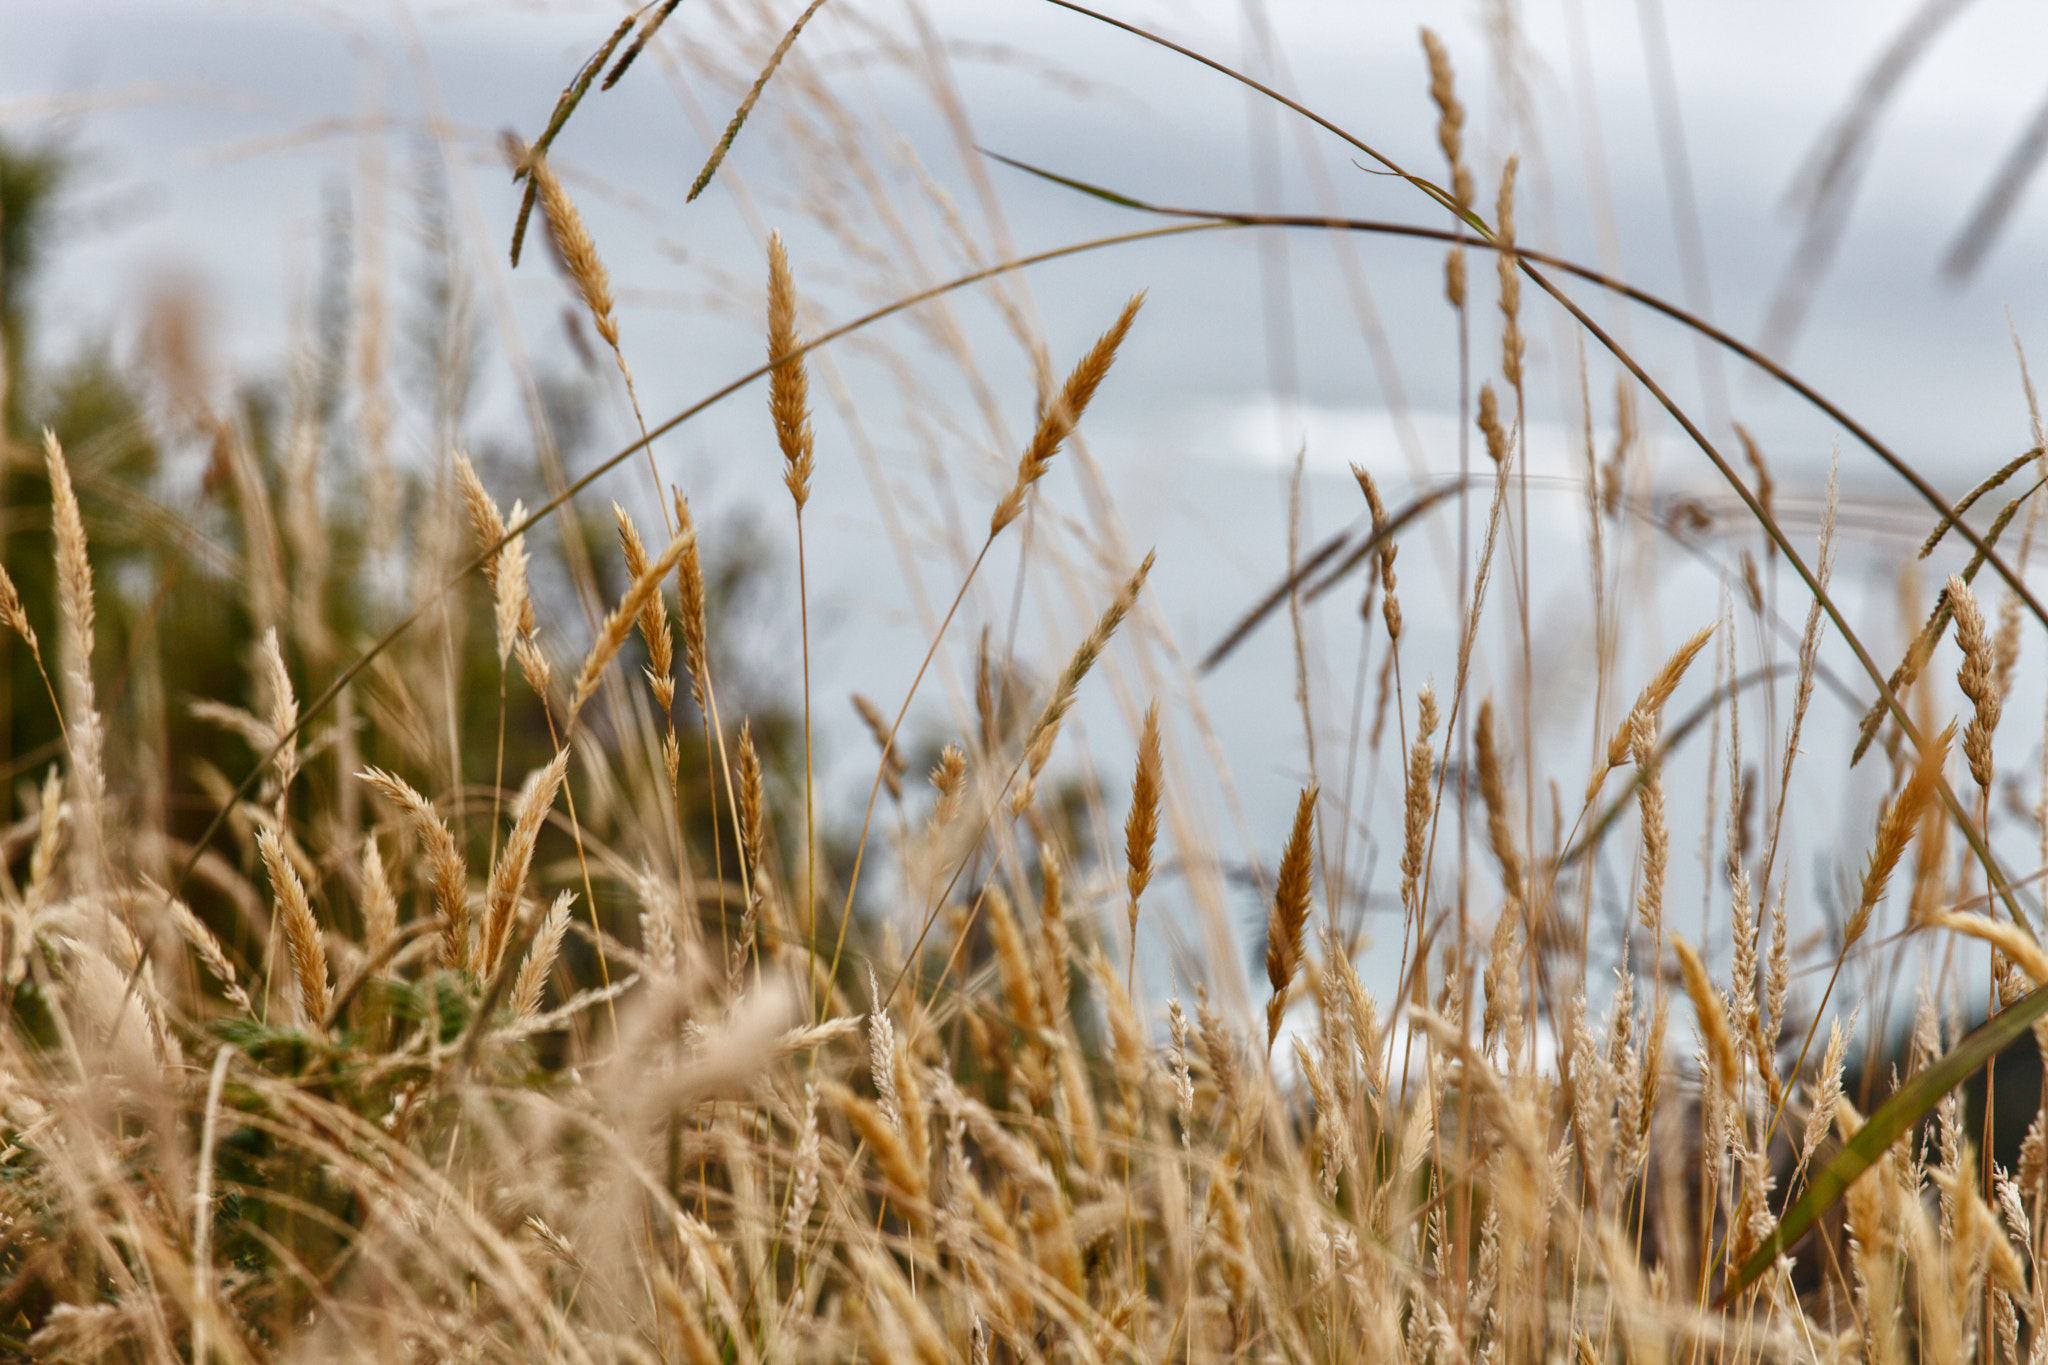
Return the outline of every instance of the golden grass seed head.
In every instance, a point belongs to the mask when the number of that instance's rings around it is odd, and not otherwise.
[[[772,233],[769,240],[768,353],[773,366],[770,375],[770,407],[778,442],[785,461],[785,482],[800,513],[807,501],[814,464],[814,439],[809,408],[807,373],[803,358],[795,354],[803,344],[796,322],[796,295],[793,277],[779,233]]]
[[[1975,709],[1964,732],[1963,751],[1975,781],[1984,792],[1990,792],[1993,776],[1992,736],[2000,719],[2002,700],[1996,656],[1980,605],[1968,584],[1958,576],[1949,577],[1945,595],[1955,622],[1958,642],[1964,658],[1957,676],[1959,685]]]
[[[1305,930],[1311,901],[1314,819],[1318,791],[1311,786],[1301,792],[1290,834],[1283,852],[1267,928],[1266,965],[1272,995],[1268,1005],[1269,1049],[1275,1039],[1285,1009],[1288,990],[1301,963]]]
[[[674,499],[678,533],[688,533],[688,544],[677,566],[679,595],[679,617],[682,628],[686,666],[691,682],[693,699],[700,712],[705,712],[710,685],[706,607],[706,592],[697,539],[687,500],[678,492]]]
[[[619,348],[618,330],[608,274],[577,208],[554,174],[545,154],[536,151],[524,157],[524,164],[536,187],[551,241],[591,315],[595,328],[615,353]]]
[[[19,635],[39,659],[40,653],[37,638],[23,606],[16,585],[4,566],[0,564],[0,621]]]
[[[667,712],[673,701],[673,638],[664,600],[658,590],[643,603],[638,619],[639,629],[649,651],[651,681],[663,711]],[[614,501],[612,507],[621,543],[622,554],[629,577],[637,579],[647,572],[648,562],[645,548],[636,525],[624,508]]]
[[[409,815],[426,851],[431,889],[440,921],[440,964],[452,970],[469,970],[470,964],[466,865],[450,831],[424,796],[400,778],[372,766],[358,774]]]
[[[1496,218],[1496,235],[1501,249],[1496,254],[1499,279],[1499,307],[1503,321],[1502,344],[1502,373],[1509,385],[1519,391],[1523,380],[1524,343],[1519,324],[1521,278],[1519,260],[1512,248],[1515,240],[1514,199],[1518,157],[1510,155],[1504,167],[1500,186]]]
[[[603,674],[639,621],[642,613],[649,603],[658,599],[664,579],[683,559],[695,542],[694,532],[686,528],[678,531],[661,556],[636,577],[618,603],[599,628],[597,636],[578,673],[570,698],[569,725],[573,724],[597,686]]]
[[[1482,384],[1479,396],[1477,421],[1486,443],[1487,452],[1497,469],[1503,467],[1509,455],[1509,434],[1501,419],[1498,398],[1490,381]]]
[[[1920,756],[1914,772],[1901,792],[1886,808],[1879,822],[1878,834],[1864,872],[1860,900],[1845,929],[1844,951],[1856,942],[1866,930],[1877,902],[1884,896],[1890,878],[1911,839],[1920,826],[1922,814],[1934,800],[1955,729],[1953,720]]]
[[[1095,392],[1116,358],[1117,353],[1145,298],[1143,291],[1129,299],[1120,315],[1070,373],[1061,390],[1046,407],[1033,436],[1020,459],[1015,483],[999,502],[991,518],[990,536],[994,536],[1021,515],[1029,489],[1045,474],[1053,457],[1080,421]]]
[[[1468,210],[1473,201],[1471,177],[1465,166],[1462,150],[1462,131],[1466,112],[1456,93],[1452,66],[1447,48],[1435,32],[1426,27],[1421,30],[1421,41],[1425,50],[1430,76],[1430,97],[1439,110],[1438,141],[1453,175],[1452,198],[1460,211]]]
[[[1712,983],[1695,950],[1681,938],[1673,936],[1673,945],[1680,964],[1685,988],[1692,1002],[1722,1096],[1734,1096],[1740,1083],[1740,1060],[1735,1038],[1730,1028],[1720,992]]]
[[[1135,935],[1139,900],[1153,875],[1153,855],[1158,833],[1162,778],[1162,760],[1158,721],[1158,705],[1156,701],[1148,707],[1143,720],[1132,790],[1132,804],[1126,821],[1125,836],[1130,928]]]
[[[309,1026],[317,1032],[322,1029],[331,1003],[327,960],[319,929],[303,886],[278,836],[266,827],[256,831],[258,847],[271,882],[296,984],[296,998]]]

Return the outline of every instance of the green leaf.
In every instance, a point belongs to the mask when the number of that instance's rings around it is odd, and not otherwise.
[[[1949,1053],[1925,1067],[1875,1111],[1829,1163],[1816,1172],[1796,1203],[1784,1214],[1775,1230],[1727,1281],[1716,1303],[1719,1308],[1754,1283],[1832,1207],[1855,1181],[1879,1161],[1895,1142],[1913,1129],[1945,1095],[1965,1081],[2048,1012],[2048,988],[2038,988],[1964,1037]]]

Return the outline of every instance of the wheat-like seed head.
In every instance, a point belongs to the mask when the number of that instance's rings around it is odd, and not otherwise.
[[[1884,896],[1888,881],[1919,825],[1924,811],[1934,799],[1956,727],[1953,720],[1920,756],[1913,774],[1896,799],[1887,807],[1879,823],[1878,834],[1864,874],[1859,905],[1849,919],[1845,932],[1844,952],[1864,934],[1877,902]]]
[[[1495,230],[1499,249],[1496,254],[1499,280],[1499,306],[1503,319],[1502,348],[1502,373],[1509,385],[1519,391],[1522,385],[1524,344],[1519,324],[1520,282],[1519,260],[1513,250],[1515,239],[1514,201],[1518,156],[1509,156],[1504,167],[1498,196]]]
[[[40,652],[37,638],[21,601],[16,585],[4,566],[0,564],[0,621],[20,635],[35,656],[40,660]]]
[[[547,980],[552,971],[568,926],[575,893],[565,890],[559,894],[543,918],[521,967],[512,992],[511,1007],[516,1017],[530,1018],[538,1009]]]
[[[1126,823],[1125,835],[1130,928],[1135,936],[1139,901],[1153,874],[1153,853],[1158,833],[1163,766],[1158,721],[1158,706],[1155,702],[1147,708],[1142,726],[1132,790],[1132,804]]]
[[[1290,834],[1281,859],[1274,899],[1267,927],[1266,966],[1272,993],[1268,1006],[1269,1049],[1274,1042],[1285,1009],[1287,993],[1301,962],[1305,927],[1310,907],[1314,820],[1317,791],[1312,787],[1302,790]]]
[[[1963,750],[1975,781],[1988,795],[1993,781],[1992,737],[2000,718],[2002,700],[1996,658],[1983,613],[1969,585],[1960,576],[1949,577],[1945,594],[1955,621],[1958,643],[1964,658],[1957,676],[1959,685],[1975,708],[1964,733]]]
[[[595,328],[616,354],[619,347],[618,331],[608,274],[579,211],[553,172],[544,153],[531,152],[522,159],[537,188],[548,231],[562,261],[592,317]]]
[[[596,639],[577,675],[571,694],[568,723],[573,726],[583,707],[595,690],[603,674],[635,627],[648,603],[658,600],[663,580],[682,560],[694,543],[694,532],[682,528],[671,541],[660,557],[635,578],[620,601],[599,628]]]
[[[807,374],[803,358],[795,354],[803,345],[796,321],[796,295],[793,277],[779,233],[771,233],[769,244],[770,281],[768,303],[768,354],[774,365],[770,375],[770,409],[778,440],[785,462],[784,481],[800,514],[807,502],[814,465],[814,440],[807,395]]]
[[[566,746],[559,750],[549,764],[528,777],[515,808],[513,827],[493,869],[486,890],[484,918],[477,970],[478,977],[487,978],[496,972],[517,915],[519,903],[540,831],[565,777],[570,751]]]
[[[1502,871],[1503,888],[1506,895],[1518,897],[1523,894],[1523,865],[1512,832],[1504,772],[1498,746],[1492,699],[1483,700],[1477,715],[1474,734],[1475,754],[1482,797],[1487,814],[1489,842]]]
[[[679,536],[687,535],[687,545],[677,566],[679,597],[679,617],[682,627],[686,668],[690,677],[693,700],[699,711],[708,715],[707,698],[710,688],[705,583],[701,566],[698,542],[687,500],[678,491],[673,499]]]
[[[1439,110],[1438,137],[1439,145],[1453,174],[1452,198],[1459,210],[1467,210],[1473,202],[1472,182],[1462,154],[1462,128],[1467,114],[1456,93],[1453,70],[1447,48],[1435,32],[1425,27],[1421,31],[1421,41],[1425,50],[1430,76],[1430,97]]]
[[[673,706],[675,685],[673,675],[673,637],[664,600],[658,590],[643,603],[638,618],[638,626],[649,651],[649,680],[660,710],[665,717]],[[636,580],[648,571],[648,563],[645,548],[635,524],[624,508],[614,501],[612,506],[621,542],[622,554],[629,575]]]
[[[297,1000],[309,1026],[317,1031],[323,1027],[331,1002],[327,960],[318,925],[312,913],[306,892],[277,835],[266,827],[257,831],[258,846],[273,888],[297,986]]]
[[[1673,943],[1680,965],[1686,990],[1692,1002],[1722,1094],[1730,1097],[1736,1093],[1740,1082],[1740,1062],[1736,1042],[1729,1025],[1720,992],[1715,988],[1695,950],[1681,938],[1674,936]]]
[[[401,808],[412,820],[427,854],[430,883],[440,921],[440,962],[452,971],[470,969],[466,864],[447,826],[442,822],[431,803],[419,792],[394,774],[372,767],[358,774]]]
[[[1401,862],[1403,903],[1412,913],[1416,908],[1426,849],[1426,841],[1431,805],[1431,782],[1435,769],[1434,753],[1430,740],[1435,728],[1437,712],[1433,689],[1425,684],[1420,695],[1418,730],[1410,748],[1404,811],[1404,842]]]
[[[854,693],[851,698],[853,706],[881,750],[881,763],[883,779],[892,800],[900,800],[902,792],[902,777],[906,768],[905,762],[892,743],[890,725],[886,717],[872,700],[859,693]]]
[[[998,534],[1021,514],[1029,490],[1048,470],[1051,461],[1080,420],[1112,363],[1146,296],[1141,292],[1129,300],[1118,318],[1074,368],[1059,393],[1047,405],[1032,438],[1021,457],[1013,488],[1000,500],[991,518],[990,536]]]

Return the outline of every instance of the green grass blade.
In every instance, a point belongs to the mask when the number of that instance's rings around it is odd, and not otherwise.
[[[1797,1201],[1780,1220],[1775,1230],[1727,1281],[1716,1304],[1721,1307],[1758,1280],[1789,1247],[1796,1243],[1839,1198],[1899,1140],[1921,1121],[1943,1097],[1965,1081],[2048,1012],[2048,988],[2038,988],[1967,1035],[1948,1054],[1931,1063],[1879,1107],[1833,1159],[1815,1173]]]

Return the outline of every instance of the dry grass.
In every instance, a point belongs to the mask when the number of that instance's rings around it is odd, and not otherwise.
[[[357,665],[320,651],[356,634],[289,618],[250,632],[246,698],[200,709],[255,751],[249,782],[202,771],[219,824],[192,841],[129,787],[125,726],[148,742],[147,687],[102,706],[93,653],[103,619],[73,462],[53,435],[40,451],[51,546],[39,603],[0,570],[0,619],[44,667],[31,616],[55,613],[62,751],[0,842],[6,1024],[0,1030],[0,1350],[57,1361],[842,1361],[2027,1361],[2048,1350],[2048,1111],[2035,1103],[2015,1157],[1947,1082],[1912,1113],[1896,1099],[1964,1054],[1983,1000],[2021,1020],[2048,968],[2008,861],[2048,831],[1992,756],[2002,707],[2037,638],[2013,594],[1990,626],[1974,559],[1907,643],[1866,734],[1873,825],[1816,908],[1787,874],[1794,765],[1842,784],[1850,754],[1803,755],[1816,679],[1856,652],[1827,643],[1836,495],[1829,491],[1787,720],[1769,730],[1738,666],[1777,619],[1747,548],[1716,619],[1670,650],[1628,565],[1663,528],[1631,491],[1636,389],[1621,390],[1618,447],[1604,465],[1585,426],[1592,627],[1571,715],[1535,716],[1534,623],[1524,383],[1547,362],[1523,337],[1546,302],[1507,159],[1491,223],[1481,218],[1447,49],[1425,33],[1426,79],[1459,213],[1446,286],[1466,325],[1464,256],[1486,246],[1499,261],[1499,341],[1459,341],[1500,361],[1469,414],[1494,466],[1484,541],[1470,562],[1409,564],[1409,607],[1446,567],[1449,629],[1418,630],[1395,592],[1399,523],[1361,466],[1364,596],[1350,725],[1328,721],[1304,661],[1299,702],[1316,741],[1286,838],[1246,869],[1263,925],[1264,988],[1209,825],[1208,721],[1147,585],[1182,570],[1050,507],[1044,477],[1143,330],[1136,295],[1060,384],[1011,280],[982,284],[1024,341],[1038,406],[988,423],[989,530],[954,516],[952,607],[917,612],[930,648],[900,703],[855,697],[891,810],[821,810],[811,771],[808,585],[799,567],[802,746],[780,751],[734,666],[709,658],[721,602],[683,493],[664,489],[661,553],[614,502],[624,587],[580,624],[529,569],[558,544],[451,446],[411,554],[423,597]],[[768,235],[766,420],[796,516],[828,506],[815,448],[866,440],[825,326],[802,338],[790,254]],[[724,78],[744,98],[700,185],[765,113],[770,74],[798,112],[780,129],[829,189],[876,183],[852,114],[795,43],[816,6]],[[547,155],[600,68],[679,59],[658,32],[674,0],[620,25],[520,164],[578,296],[630,384],[609,275]],[[989,546],[1030,515],[1019,571],[1054,630],[1041,685],[1018,660],[960,646]],[[457,598],[436,575],[473,557],[490,594],[497,696],[464,697]],[[1892,1077],[1885,1023],[1897,940],[1932,944],[1909,1052]],[[1102,770],[1134,773],[1120,820],[1068,741],[1098,690],[1124,709],[1131,743],[1090,735]],[[972,675],[950,729],[910,740],[910,702],[931,667]],[[922,325],[992,410],[999,394],[936,297]],[[1771,553],[1796,557],[1778,519],[1792,494],[1743,435]],[[1768,1255],[1780,1216],[1860,1165],[1805,1241]],[[245,502],[275,554],[306,554],[306,509]],[[1679,932],[1686,817],[1701,817],[1700,933]],[[507,759],[516,654],[535,732]],[[1961,655],[1955,694],[1931,665],[1951,619]],[[1164,960],[1154,946],[1200,934],[1220,950]],[[929,791],[901,779],[928,737]],[[922,204],[980,245],[937,190]],[[644,653],[648,690],[609,686]],[[284,600],[251,583],[252,621]]]

